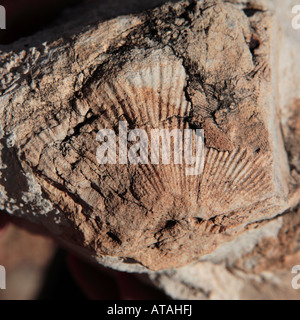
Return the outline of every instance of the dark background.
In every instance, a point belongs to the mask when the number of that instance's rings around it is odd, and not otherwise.
[[[43,28],[47,27],[51,22],[59,17],[64,9],[70,7],[77,5],[83,1],[81,0],[0,0],[0,5],[4,6],[6,10],[6,30],[0,30],[0,44],[8,44],[22,37],[30,35]]]

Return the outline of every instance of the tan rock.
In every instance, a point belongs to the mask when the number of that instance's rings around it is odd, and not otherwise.
[[[220,1],[191,2],[185,1],[155,9],[150,13],[119,17],[82,30],[77,34],[37,44],[38,36],[28,42],[37,43],[24,50],[22,40],[11,50],[2,47],[0,57],[1,65],[0,128],[1,134],[0,209],[44,225],[66,245],[88,257],[94,257],[101,263],[118,269],[134,271],[160,270],[179,267],[200,259],[239,237],[253,224],[273,218],[299,202],[298,166],[291,177],[284,141],[291,146],[291,161],[297,165],[299,159],[293,139],[298,139],[297,122],[282,112],[280,56],[280,36],[284,38],[284,33],[278,23],[277,15],[263,3],[258,7]],[[202,176],[186,177],[185,166],[167,165],[98,165],[96,156],[98,147],[97,132],[105,127],[117,131],[119,120],[128,122],[131,129],[164,129],[183,128],[205,129],[205,164]],[[289,129],[281,129],[283,119],[290,119]]]

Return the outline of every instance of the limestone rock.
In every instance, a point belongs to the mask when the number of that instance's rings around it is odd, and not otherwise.
[[[270,232],[276,238],[280,229],[280,221],[276,217],[299,203],[299,146],[297,82],[289,91],[285,83],[293,83],[282,70],[296,69],[292,58],[287,64],[283,58],[291,54],[290,44],[286,36],[287,28],[276,9],[265,2],[221,1],[184,1],[168,4],[144,13],[119,17],[76,30],[81,31],[57,37],[54,31],[18,42],[12,48],[2,47],[0,54],[0,134],[0,209],[45,226],[64,244],[85,256],[120,270],[148,272],[162,285],[164,280],[171,278],[170,285],[182,282],[181,271],[174,270],[156,274],[149,271],[182,267],[194,261],[212,269],[212,262],[204,260],[226,246],[229,258],[236,247],[232,243],[247,236],[250,227],[256,224],[259,231],[252,243],[255,247],[265,236],[263,226],[265,221],[275,219]],[[185,167],[171,165],[98,165],[96,157],[98,145],[97,134],[101,129],[108,128],[118,133],[118,123],[126,120],[132,129],[203,129],[205,137],[204,171],[201,176],[185,177]],[[203,291],[210,292],[216,289],[199,285],[194,296],[201,299]],[[171,290],[174,297],[191,297],[191,293],[177,293]],[[192,265],[186,267],[189,271],[183,273],[185,278],[191,269],[201,272]]]

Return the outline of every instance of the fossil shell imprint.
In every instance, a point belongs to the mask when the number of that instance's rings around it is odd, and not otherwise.
[[[271,179],[271,166],[268,152],[257,154],[238,146],[227,152],[205,147],[202,165],[206,164],[202,175],[186,175],[186,164],[168,164],[152,165],[149,158],[149,164],[97,164],[96,153],[100,144],[97,140],[97,133],[102,129],[111,129],[118,135],[118,125],[120,121],[128,122],[128,130],[144,129],[150,137],[151,129],[181,130],[190,129],[191,104],[186,100],[185,89],[187,82],[186,73],[181,61],[167,49],[155,49],[142,54],[136,54],[131,62],[125,62],[118,72],[114,71],[115,77],[105,76],[86,87],[83,98],[77,100],[72,114],[65,117],[58,131],[42,132],[23,147],[29,155],[26,160],[34,162],[35,157],[39,157],[39,165],[43,164],[43,170],[36,169],[35,173],[41,184],[53,199],[60,201],[70,208],[76,204],[82,206],[82,212],[97,220],[101,230],[99,240],[96,245],[101,254],[113,254],[131,256],[137,258],[134,253],[139,248],[124,250],[124,243],[131,243],[133,238],[143,238],[145,228],[157,233],[164,229],[177,224],[179,234],[186,233],[190,226],[184,226],[185,221],[195,221],[210,225],[210,220],[221,215],[225,216],[234,212],[238,214],[255,203],[259,203],[276,196]],[[72,119],[77,121],[80,129],[77,133],[73,132],[62,139],[61,128],[67,128]],[[156,240],[148,236],[138,246],[146,245],[151,250],[162,240],[159,234]],[[64,200],[57,200],[56,188],[65,194]],[[112,238],[112,244],[106,244],[102,237]],[[116,216],[123,216],[123,225],[117,221]],[[204,227],[203,234],[211,232],[209,227]],[[86,120],[83,127],[78,119]],[[83,233],[89,229],[85,225]],[[170,152],[173,159],[175,153]],[[86,244],[91,245],[86,238]],[[126,225],[126,232],[122,233]]]
[[[187,82],[186,73],[181,61],[167,49],[157,49],[135,55],[131,62],[124,62],[121,68],[117,65],[118,71],[113,70],[114,77],[107,76],[110,70],[105,70],[105,76],[87,86],[81,99],[76,100],[72,113],[65,116],[59,128],[39,133],[22,147],[27,153],[27,161],[31,167],[39,159],[39,165],[35,170],[35,175],[52,200],[59,203],[67,210],[80,206],[83,214],[89,218],[87,223],[74,221],[81,226],[87,246],[95,248],[100,254],[133,257],[146,265],[151,263],[136,251],[146,246],[151,253],[162,244],[172,246],[167,251],[173,250],[172,243],[179,237],[187,236],[192,241],[201,240],[201,235],[227,230],[211,222],[217,217],[240,215],[255,203],[257,209],[261,203],[270,207],[274,205],[274,199],[277,195],[271,178],[272,168],[269,152],[254,153],[238,145],[230,150],[219,151],[213,148],[206,147],[201,163],[204,168],[202,175],[186,175],[187,164],[168,164],[152,165],[149,158],[149,164],[99,164],[95,157],[100,144],[97,140],[97,133],[102,129],[112,129],[118,138],[118,125],[120,121],[128,122],[128,130],[144,129],[150,137],[151,129],[181,130],[190,129],[191,105],[186,98],[185,89]],[[78,132],[66,132],[73,120],[77,123]],[[174,234],[166,240],[164,234],[169,228]],[[57,189],[65,195],[58,198]],[[94,219],[100,229],[95,231]],[[95,232],[99,233],[95,244]],[[199,246],[200,253],[206,248]],[[171,147],[171,157],[175,156]],[[116,217],[123,217],[121,222]],[[252,219],[256,220],[254,211]],[[43,170],[38,169],[42,164]],[[188,233],[195,233],[192,237]]]
[[[134,170],[140,178],[135,180],[133,187],[137,200],[149,210],[156,212],[155,207],[162,208],[167,213],[166,199],[174,199],[172,206],[179,202],[185,202],[185,215],[208,219],[222,213],[230,212],[258,201],[273,192],[270,188],[268,170],[270,163],[266,155],[253,155],[245,149],[236,148],[232,151],[220,152],[211,148],[206,148],[205,155],[201,155],[205,161],[205,169],[203,175],[187,176],[185,165],[162,165],[151,165],[150,160],[148,165],[135,166]],[[184,90],[186,85],[186,73],[180,61],[175,58],[164,57],[164,50],[157,50],[149,53],[147,57],[140,61],[136,59],[124,67],[125,72],[120,72],[116,78],[101,82],[90,98],[92,103],[100,107],[102,128],[116,128],[116,119],[123,119],[132,124],[132,128],[145,128],[149,137],[151,128],[164,128],[170,131],[175,128],[182,130],[187,128],[191,109],[190,104],[186,99]],[[121,166],[119,170],[124,170]]]
[[[87,67],[84,63],[84,41],[79,41],[77,49],[84,67],[74,66],[78,75],[78,81],[65,80],[66,85],[73,88],[61,99],[60,95],[49,96],[44,110],[38,108],[38,115],[32,130],[24,128],[26,123],[19,125],[20,139],[16,139],[18,155],[25,172],[32,177],[43,196],[58,211],[57,218],[63,220],[53,228],[60,231],[59,238],[88,256],[94,256],[103,261],[109,257],[128,264],[135,262],[154,270],[182,266],[212,252],[219,245],[234,238],[237,233],[245,231],[249,224],[276,216],[284,206],[288,190],[284,177],[286,169],[285,153],[276,121],[276,95],[268,78],[271,61],[269,54],[268,37],[270,29],[255,25],[262,24],[265,13],[258,12],[262,19],[248,19],[243,11],[228,4],[218,3],[204,10],[188,7],[182,3],[176,8],[179,21],[173,23],[165,22],[166,7],[160,18],[162,24],[152,20],[124,34],[118,31],[123,42],[113,41],[97,48],[97,39],[89,47],[98,58]],[[199,154],[202,175],[186,175],[190,168],[182,152],[183,164],[175,164],[175,140],[171,139],[171,164],[152,164],[152,131],[158,129],[167,132],[191,130],[193,137],[202,139],[197,130],[204,130],[204,152]],[[120,153],[120,123],[127,123],[128,133],[143,129],[149,139],[139,156],[147,154],[148,164],[115,163],[99,164],[98,150],[103,144],[101,130],[109,130],[117,137],[116,154]],[[258,54],[251,46],[252,33],[255,28],[260,44]],[[182,14],[191,9],[194,13],[193,23],[184,20]],[[57,70],[63,69],[66,75],[72,68],[71,63],[61,68],[60,59],[55,66]],[[128,141],[127,151],[141,141]],[[114,153],[107,152],[112,163],[114,159]],[[217,46],[215,40],[216,34],[221,34]],[[165,25],[172,29],[171,33],[165,32]],[[51,78],[52,89],[56,80]],[[102,50],[98,56],[95,48]],[[31,211],[26,207],[26,216]],[[40,98],[37,93],[37,106]],[[146,22],[150,17],[144,16]]]

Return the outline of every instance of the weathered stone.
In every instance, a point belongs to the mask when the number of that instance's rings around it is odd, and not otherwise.
[[[101,263],[121,270],[147,272],[180,267],[201,259],[200,265],[211,266],[212,262],[204,260],[209,255],[227,248],[228,256],[218,261],[234,259],[235,242],[246,237],[252,225],[257,224],[258,232],[252,237],[251,250],[265,237],[263,226],[266,220],[276,219],[270,230],[272,237],[278,236],[281,221],[274,218],[299,203],[299,145],[297,83],[282,71],[293,67],[294,75],[299,68],[291,58],[288,64],[283,58],[293,52],[286,37],[287,27],[285,17],[265,2],[248,3],[241,1],[185,1],[166,5],[142,14],[120,17],[85,28],[78,33],[57,39],[49,32],[49,42],[38,43],[38,36],[30,40],[34,44],[25,50],[23,41],[15,44],[13,50],[1,49],[1,75],[0,118],[1,144],[0,209],[44,225],[66,245],[88,257],[93,257]],[[132,129],[182,128],[205,129],[205,164],[202,176],[185,177],[185,167],[141,165],[98,165],[96,155],[99,144],[95,136],[100,129],[110,128],[116,131],[119,120],[127,121]],[[160,282],[170,278],[170,287],[186,278],[191,269],[199,271],[192,266],[186,267],[188,272],[174,271],[159,276]],[[203,297],[203,292],[213,292],[214,288],[204,288],[199,280],[200,286],[195,288],[195,297]],[[174,297],[191,296],[187,288],[187,293],[172,293]]]

